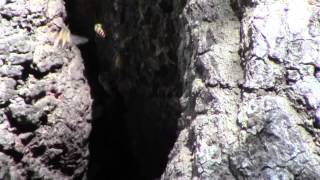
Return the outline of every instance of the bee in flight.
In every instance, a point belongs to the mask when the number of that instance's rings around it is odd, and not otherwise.
[[[62,26],[60,30],[55,36],[54,47],[58,47],[63,48],[72,44],[78,45],[82,45],[88,42],[88,39],[85,37],[79,36],[71,33],[68,27],[69,26]]]
[[[96,32],[97,36],[101,38],[105,38],[106,36],[106,34],[102,24],[101,23],[97,23],[96,25],[95,23],[94,30]]]
[[[71,33],[67,26],[65,26],[61,28],[61,30],[57,33],[54,44],[54,47],[58,47],[59,46],[63,48],[66,46],[66,45],[71,44],[72,40],[71,39]]]

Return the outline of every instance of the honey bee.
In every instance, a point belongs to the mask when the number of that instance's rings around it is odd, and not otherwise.
[[[54,48],[55,48],[59,47],[64,48],[68,45],[74,44],[76,45],[80,45],[84,44],[88,42],[88,39],[85,37],[79,36],[71,33],[68,27],[69,26],[64,26],[62,27],[61,27],[60,31],[56,34],[54,44]]]
[[[95,23],[94,30],[96,32],[97,36],[101,38],[105,38],[106,37],[106,33],[105,32],[102,24],[101,23],[97,23],[96,25]]]
[[[65,46],[69,44],[70,45],[72,41],[71,38],[71,33],[67,26],[65,26],[60,29],[60,30],[57,34],[55,38],[54,46],[55,48],[58,47],[64,48]]]

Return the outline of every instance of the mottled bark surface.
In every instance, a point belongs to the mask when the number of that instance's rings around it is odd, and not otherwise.
[[[183,109],[182,117],[179,124],[182,129],[169,158],[170,160],[161,179],[190,179],[194,178],[205,179],[320,179],[319,121],[320,92],[319,73],[320,45],[319,2],[303,0],[274,1],[270,0],[262,1],[237,1],[231,2],[223,0],[204,1],[200,0],[189,0],[185,7],[180,21],[184,22],[179,51],[179,59],[184,85],[181,101]]]
[[[187,2],[182,15],[183,28],[181,32],[181,40],[179,48],[179,64],[184,85],[183,94],[182,98],[180,99],[183,110],[179,124],[182,129],[174,148],[170,155],[170,160],[162,179],[190,179],[194,177],[217,179],[232,179],[233,175],[229,168],[229,153],[239,146],[238,137],[240,128],[237,125],[237,115],[241,98],[241,89],[237,86],[243,75],[243,71],[238,53],[239,47],[239,35],[240,23],[238,19],[235,15],[228,1],[223,0],[219,1],[191,1]]]
[[[0,7],[0,179],[73,179],[85,177],[85,173],[88,165],[88,138],[92,126],[88,122],[91,118],[91,105],[90,90],[83,72],[84,68],[79,50],[71,43],[67,42],[63,48],[62,44],[53,46],[59,30],[64,27],[63,19],[66,15],[63,2],[59,0],[0,0]]]
[[[160,0],[97,0],[93,2],[84,0],[68,0],[70,26],[90,38],[89,48],[84,50],[92,71],[91,84],[95,97],[94,120],[91,141],[91,163],[89,167],[89,179],[135,179],[152,179],[158,177],[167,179],[320,179],[320,82],[320,2],[313,0],[195,0],[180,1]],[[87,81],[83,74],[83,65],[79,51],[74,45],[67,42],[64,47],[54,45],[57,33],[64,25],[65,10],[61,0],[0,0],[0,179],[73,179],[83,177],[88,164],[87,140],[91,129],[88,122],[91,118],[91,100]],[[102,38],[94,34],[93,27],[95,23],[101,23],[107,36]]]

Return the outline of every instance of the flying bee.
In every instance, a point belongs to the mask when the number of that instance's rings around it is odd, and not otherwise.
[[[79,36],[71,33],[68,27],[69,26],[62,26],[60,30],[55,36],[54,47],[56,48],[58,47],[65,48],[66,45],[70,45],[73,44],[78,45],[82,45],[88,42],[88,39],[85,37]]]
[[[64,48],[66,44],[67,45],[72,43],[71,37],[71,33],[67,26],[63,26],[57,34],[55,38],[54,47],[58,47],[59,46],[63,48]]]
[[[95,23],[94,30],[96,32],[97,36],[101,38],[105,38],[106,36],[106,34],[102,24],[101,23],[97,23],[96,25]]]

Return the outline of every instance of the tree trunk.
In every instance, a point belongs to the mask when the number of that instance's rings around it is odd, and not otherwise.
[[[66,0],[67,14],[62,0],[0,0],[0,179],[155,179],[320,179],[320,82],[320,2],[313,0],[106,0]],[[83,56],[73,43],[81,43],[87,40],[70,34],[66,21],[73,32],[89,37],[89,43],[81,47]],[[89,166],[88,140],[90,131],[91,161]],[[96,24],[102,25],[98,32],[93,32]]]
[[[91,129],[91,99],[90,90],[84,72],[84,67],[79,49],[71,43],[69,34],[63,20],[66,14],[63,2],[59,0],[46,0],[42,1],[34,0],[0,0],[0,179],[4,180],[43,179],[80,179],[84,177],[88,166],[88,140]]]
[[[169,157],[169,162],[161,179],[320,179],[319,137],[320,93],[319,72],[320,64],[319,37],[320,33],[319,18],[320,2],[309,0],[276,1],[270,0],[265,1],[251,0],[230,2],[225,0],[190,0],[185,5],[181,19],[183,23],[179,51],[179,63],[184,84],[183,95],[180,100],[183,110],[179,123],[181,131],[172,151]]]

